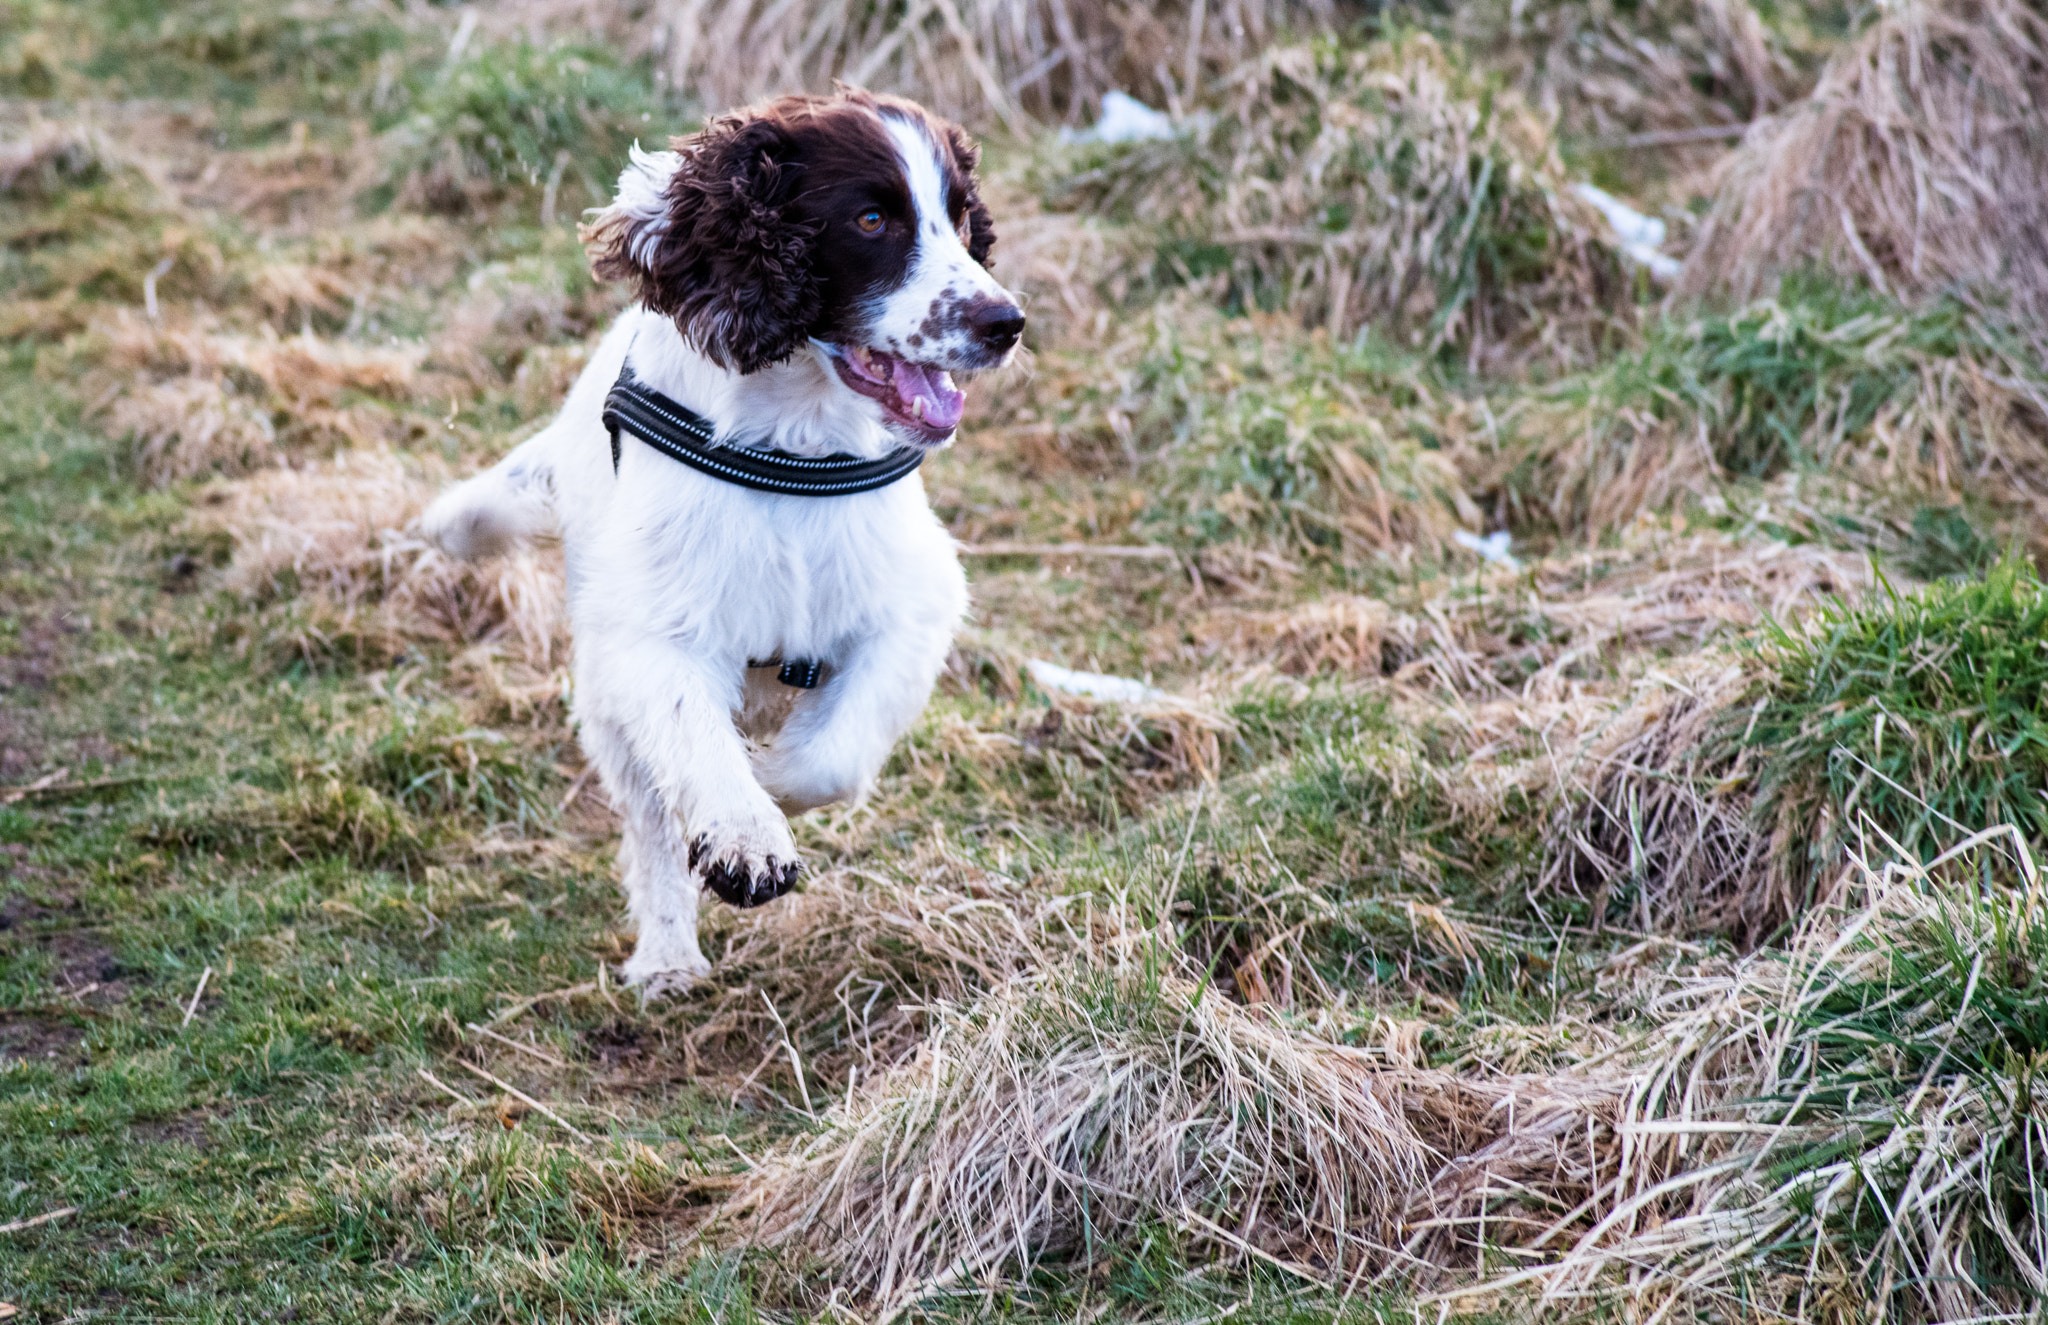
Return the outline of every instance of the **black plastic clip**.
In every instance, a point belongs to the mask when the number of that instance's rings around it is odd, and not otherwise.
[[[819,659],[796,659],[784,662],[778,674],[779,681],[786,686],[807,690],[815,688],[820,682],[823,664]]]

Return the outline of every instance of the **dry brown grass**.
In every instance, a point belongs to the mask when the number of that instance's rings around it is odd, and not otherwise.
[[[999,705],[963,712],[942,710],[898,749],[898,791],[974,795],[984,814],[1045,815],[1082,822],[1112,820],[1123,812],[1136,812],[1163,795],[1215,781],[1223,773],[1238,726],[1211,695],[1161,693],[1141,700],[1114,702],[1042,688],[1029,699],[1020,660],[1012,653],[968,641],[952,661],[951,684],[970,691],[992,683],[1004,697]]]
[[[144,479],[157,486],[210,473],[237,474],[270,462],[279,451],[391,442],[409,437],[413,425],[396,410],[417,388],[423,347],[375,347],[311,336],[245,335],[226,330],[212,317],[177,315],[154,323],[138,312],[122,311],[96,322],[88,393],[102,400],[107,430],[131,440]]]
[[[1478,0],[1455,6],[1449,25],[1462,42],[1556,122],[1561,132],[1616,145],[1637,134],[1683,135],[1739,127],[1792,101],[1810,86],[1821,55],[1820,44],[1798,28],[1803,16],[1778,12],[1779,23],[1767,24],[1748,0],[1653,0],[1628,6],[1608,0],[1540,0],[1533,4]],[[1653,153],[1632,157],[1630,167],[1686,172],[1705,168],[1726,151],[1727,139],[1659,143]]]
[[[2048,324],[2048,261],[2038,237],[2048,232],[2048,16],[2033,0],[1909,0],[1886,8],[1872,29],[1829,63],[1811,97],[1758,124],[1724,166],[1718,202],[1687,264],[1682,287],[1694,293],[1728,290],[1743,298],[1764,292],[1781,272],[1815,262],[1908,298],[1960,287],[1987,303],[2008,305],[2038,328]]]
[[[1122,1241],[1144,1226],[1177,1229],[1225,1263],[1281,1261],[1317,1278],[1346,1278],[1385,1260],[1403,1208],[1428,1171],[1428,1152],[1366,1054],[1311,1040],[1182,979],[1104,970],[1013,982],[970,1006],[947,1009],[911,1062],[833,1107],[818,1138],[767,1157],[719,1216],[752,1242],[793,1252],[789,1263],[827,1273],[837,1293],[886,1309],[938,1288],[976,1284],[1050,1257],[1093,1256],[1093,1240]]]
[[[1860,590],[1872,581],[1866,557],[1818,546],[1738,539],[1711,530],[1679,532],[1648,518],[1632,523],[1615,546],[1544,559],[1520,572],[1494,568],[1425,586],[1406,601],[1356,595],[1323,597],[1289,609],[1222,611],[1175,628],[1195,632],[1215,653],[1239,665],[1267,664],[1289,675],[1390,676],[1405,682],[1427,681],[1483,697],[1540,688],[1544,677],[1561,673],[1599,679],[1618,661],[1648,653],[1695,650],[1718,637],[1752,628],[1765,618],[1794,619],[1832,595]]]
[[[783,905],[750,913],[716,906],[705,913],[704,942],[717,967],[712,982],[692,998],[680,1040],[693,1071],[701,1060],[720,1065],[744,1059],[753,1073],[790,1095],[816,1091],[819,1100],[894,1067],[915,1050],[927,1029],[933,1004],[970,999],[1015,977],[1051,968],[1107,939],[1120,923],[1085,896],[1051,894],[965,861],[935,841],[896,869],[837,868],[812,878]]]
[[[1790,895],[1781,871],[1773,870],[1770,834],[1752,823],[1747,763],[1731,747],[1756,691],[1756,677],[1738,661],[1704,655],[1655,670],[1636,687],[1628,702],[1597,728],[1570,758],[1558,761],[1561,785],[1549,828],[1541,889],[1584,900],[1596,929],[1606,920],[1615,893],[1628,898],[1627,928],[1663,934],[1723,934],[1748,947],[1771,935],[1812,900]]]
[[[1158,252],[1142,259],[1193,279],[1214,268],[1210,253],[1227,253],[1229,300],[1251,306],[1285,306],[1305,323],[1347,340],[1365,326],[1427,349],[1458,344],[1477,362],[1504,347],[1539,348],[1571,360],[1584,336],[1613,317],[1630,317],[1625,281],[1597,214],[1571,194],[1543,121],[1510,96],[1493,96],[1426,35],[1357,48],[1293,45],[1271,48],[1230,76],[1213,122],[1182,140],[1087,151],[1052,190],[1060,206],[1081,205],[1138,222],[1160,236]]]
[[[671,85],[688,90],[713,111],[795,89],[826,90],[834,78],[911,95],[947,114],[1021,130],[1035,117],[1073,120],[1088,114],[1104,91],[1123,88],[1158,104],[1193,99],[1197,84],[1250,56],[1280,34],[1324,29],[1338,16],[1333,0],[1193,0],[1154,5],[1105,0],[915,0],[906,7],[875,8],[836,0],[801,6],[754,0],[715,6],[700,0],[660,0],[648,10],[627,10],[599,0],[522,0],[492,8],[486,22],[503,31],[580,31],[598,34],[653,57]]]
[[[389,656],[413,639],[463,644],[485,639],[511,645],[528,665],[546,670],[564,651],[560,557],[550,548],[530,548],[483,565],[452,560],[411,533],[411,524],[448,478],[437,464],[381,451],[347,452],[330,462],[263,472],[224,486],[198,517],[203,525],[226,532],[234,547],[224,587],[258,604],[293,598],[307,612],[289,632],[291,647],[313,654],[327,653],[345,639]]]
[[[0,194],[24,195],[56,193],[64,183],[86,178],[118,158],[103,134],[82,123],[38,119],[18,136],[0,144]]]
[[[2048,1121],[2026,1077],[2033,1064],[2004,1037],[2029,1037],[2013,1018],[2038,1004],[2038,991],[2025,994],[2042,941],[2038,873],[2018,832],[2004,827],[1973,836],[1930,865],[1855,863],[1842,903],[1807,913],[1786,951],[1764,950],[1730,967],[1667,980],[1646,1003],[1658,1026],[1626,1068],[1613,1155],[1584,1227],[1554,1262],[1509,1278],[1542,1286],[1546,1306],[1558,1311],[1624,1297],[1654,1319],[1709,1320],[1738,1305],[1771,1318],[1882,1318],[1912,1322],[2027,1318],[2048,1280],[2048,1246],[2037,1164]],[[2016,887],[1984,886],[2002,875]]]

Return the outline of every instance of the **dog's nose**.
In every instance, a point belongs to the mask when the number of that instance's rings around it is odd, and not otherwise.
[[[1007,351],[1020,340],[1026,321],[1025,313],[1016,304],[1004,303],[985,304],[973,310],[968,317],[968,325],[975,336],[990,348],[999,351]]]

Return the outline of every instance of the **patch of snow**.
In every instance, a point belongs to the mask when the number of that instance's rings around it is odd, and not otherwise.
[[[1499,531],[1483,537],[1464,530],[1455,530],[1452,539],[1459,545],[1473,551],[1486,561],[1513,569],[1519,569],[1521,563],[1510,553],[1511,535],[1506,531]]]
[[[1121,91],[1112,90],[1103,94],[1101,115],[1093,126],[1083,131],[1062,130],[1060,137],[1063,142],[1087,143],[1094,142],[1113,144],[1170,139],[1177,136],[1179,131],[1170,116]]]
[[[1620,241],[1624,253],[1634,261],[1648,269],[1653,278],[1661,282],[1668,282],[1676,278],[1683,264],[1660,251],[1668,235],[1665,221],[1646,215],[1590,183],[1581,183],[1574,186],[1576,195],[1600,210]]]
[[[1110,702],[1135,703],[1154,701],[1166,698],[1166,693],[1139,680],[1110,675],[1072,670],[1039,659],[1029,659],[1025,665],[1032,678],[1046,689]]]

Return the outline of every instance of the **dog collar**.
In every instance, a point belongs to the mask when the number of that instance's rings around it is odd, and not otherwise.
[[[903,447],[878,459],[864,460],[844,454],[818,458],[797,456],[781,451],[715,445],[715,427],[709,420],[664,395],[638,383],[628,365],[609,392],[601,417],[609,433],[615,475],[621,459],[621,430],[628,431],[672,459],[717,478],[753,490],[794,496],[825,497],[861,494],[890,485],[919,468],[925,455],[923,448]]]

